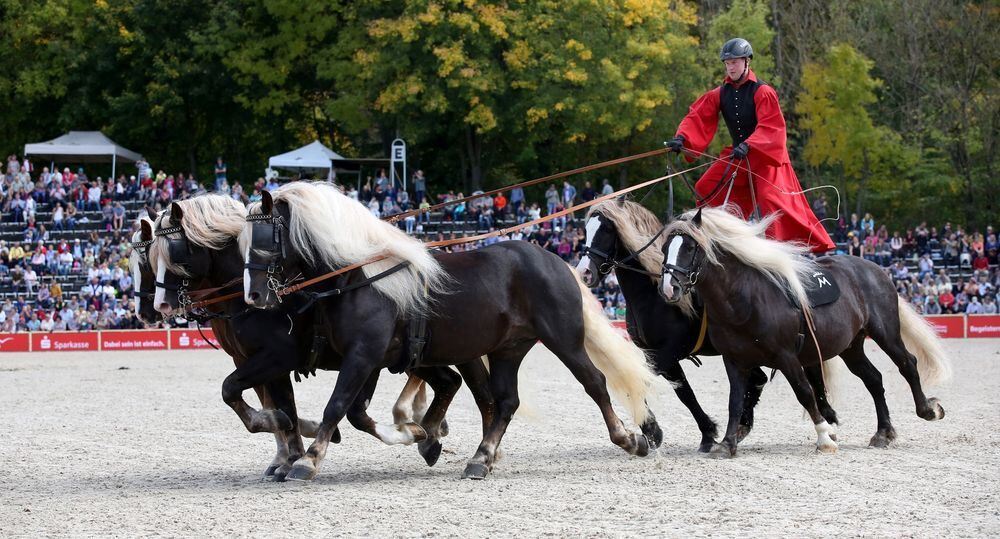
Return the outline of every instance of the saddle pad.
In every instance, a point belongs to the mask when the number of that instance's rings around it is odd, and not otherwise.
[[[821,268],[817,268],[813,273],[805,284],[808,298],[811,306],[816,307],[832,303],[840,297],[841,293],[838,285],[828,270]]]

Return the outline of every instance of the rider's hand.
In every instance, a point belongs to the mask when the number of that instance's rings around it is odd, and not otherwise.
[[[750,148],[747,142],[743,142],[733,148],[732,157],[736,159],[741,159],[746,158]]]
[[[683,149],[684,145],[684,137],[681,135],[677,135],[672,139],[664,143],[666,147],[669,151],[674,152],[680,153]]]

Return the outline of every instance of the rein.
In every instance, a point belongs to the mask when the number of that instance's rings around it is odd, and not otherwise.
[[[441,248],[459,244],[469,243],[493,237],[502,236],[528,227],[547,222],[617,197],[655,184],[689,171],[698,169],[710,165],[710,163],[704,163],[684,170],[649,180],[565,209],[551,214],[541,218],[491,232],[463,238],[430,242],[423,244],[428,248]],[[383,254],[350,265],[284,288],[277,290],[276,295],[281,296],[290,294],[312,285],[362,267],[366,265],[386,259],[389,255]]]
[[[395,223],[407,217],[436,210],[448,206],[481,198],[517,188],[530,186],[549,181],[629,162],[666,153],[670,150],[663,148],[646,152],[573,169],[511,185],[478,194],[451,200],[424,208],[419,208],[394,215],[386,219],[387,222]]]

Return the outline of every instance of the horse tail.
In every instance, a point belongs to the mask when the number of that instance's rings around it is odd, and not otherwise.
[[[833,357],[821,362],[822,373],[827,401],[833,408],[839,400],[840,392],[840,385],[843,362],[839,357]]]
[[[944,351],[940,339],[931,325],[922,317],[905,301],[901,297],[897,297],[901,330],[901,337],[907,350],[915,356],[917,361],[917,369],[922,383],[928,386],[945,382],[951,378],[952,372],[951,364]]]
[[[604,374],[609,389],[613,395],[626,405],[635,422],[641,425],[647,420],[646,397],[656,376],[648,364],[648,359],[643,351],[628,340],[611,325],[592,292],[584,285],[577,271],[571,271],[578,284],[583,302],[584,335],[586,352],[597,368]]]

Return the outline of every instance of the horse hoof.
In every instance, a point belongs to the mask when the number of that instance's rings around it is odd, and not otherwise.
[[[489,473],[489,469],[485,464],[469,462],[463,473],[463,479],[484,480]]]
[[[736,448],[730,448],[724,444],[714,443],[711,448],[707,453],[707,456],[713,458],[732,458],[736,456]]]
[[[277,464],[271,464],[265,471],[262,476],[266,479],[269,479],[273,477],[279,468],[281,466]]]
[[[418,444],[418,451],[424,459],[428,466],[433,467],[438,460],[442,451],[442,444],[437,440],[426,440]]]
[[[446,419],[442,419],[439,428],[439,432],[438,436],[441,438],[446,437],[449,433],[449,429],[448,424]]]
[[[931,408],[933,412],[933,418],[927,419],[932,421],[937,420],[943,419],[945,416],[945,411],[940,403],[939,399],[931,397],[928,401],[928,403]]]
[[[297,464],[292,467],[285,477],[286,480],[293,481],[309,481],[314,479],[317,475],[317,471],[314,466],[309,465]]]
[[[880,448],[885,449],[889,447],[890,441],[887,436],[883,433],[877,433],[870,439],[869,447]]]
[[[335,428],[331,436],[331,442],[335,444],[339,444],[341,441],[341,434],[339,430],[339,428]]]
[[[829,433],[829,437],[835,442],[839,441],[838,440],[837,434],[835,433]]]
[[[653,422],[642,425],[642,432],[646,437],[653,449],[657,449],[662,445],[663,439],[663,431],[656,422]]]
[[[752,425],[744,425],[740,424],[736,432],[737,443],[742,442],[745,437],[748,436],[752,429]]]
[[[635,446],[633,454],[640,457],[644,457],[648,455],[650,451],[650,445],[645,435],[639,434],[635,436]]]
[[[291,467],[286,465],[278,468],[270,479],[274,482],[285,482],[290,471]]]
[[[836,443],[832,442],[829,443],[817,444],[817,452],[824,454],[833,454],[838,451],[838,447]]]
[[[713,448],[715,444],[715,440],[707,440],[699,445],[697,452],[701,453],[709,453]]]

